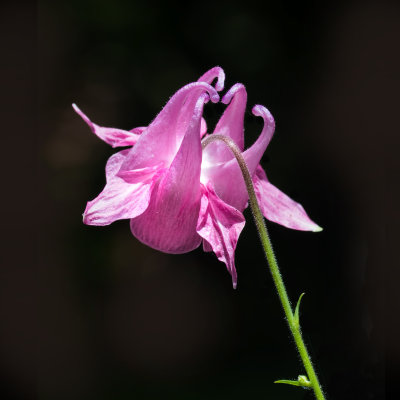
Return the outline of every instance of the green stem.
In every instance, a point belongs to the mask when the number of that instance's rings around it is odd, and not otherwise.
[[[249,196],[249,202],[255,222],[274,282],[291,332],[310,382],[310,386],[314,391],[317,400],[325,400],[318,378],[316,374],[301,333],[300,325],[293,312],[282,277],[274,253],[262,213],[259,206],[254,189],[253,182],[245,161],[240,150],[232,139],[223,135],[213,134],[202,141],[202,147],[203,149],[209,144],[214,141],[222,141],[229,147],[237,160],[244,178]]]

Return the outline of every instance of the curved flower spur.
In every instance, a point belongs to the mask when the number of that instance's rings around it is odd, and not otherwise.
[[[275,128],[275,122],[269,111],[261,105],[253,106],[252,113],[263,118],[264,124],[261,134],[251,147],[244,151],[244,119],[247,97],[245,86],[236,83],[221,100],[227,106],[212,134],[207,134],[207,124],[203,117],[203,105],[210,100],[214,103],[219,101],[218,91],[223,90],[225,75],[219,66],[208,71],[196,82],[191,83],[178,90],[148,127],[139,127],[128,131],[97,126],[74,104],[74,108],[95,134],[113,147],[132,146],[111,156],[106,164],[106,185],[97,198],[88,202],[83,217],[84,224],[105,226],[119,219],[130,219],[131,231],[136,238],[153,248],[168,253],[186,253],[196,248],[203,242],[204,251],[213,251],[220,261],[224,262],[232,277],[233,287],[237,286],[237,276],[234,261],[234,255],[238,239],[245,223],[243,211],[250,203],[272,276],[290,328],[309,378],[301,375],[298,381],[282,380],[278,382],[313,388],[317,399],[325,399],[301,336],[299,321],[299,303],[293,313],[272,248],[262,215],[269,220],[293,229],[308,231],[321,231],[320,227],[309,218],[302,206],[291,199],[270,183],[259,162],[271,139]]]

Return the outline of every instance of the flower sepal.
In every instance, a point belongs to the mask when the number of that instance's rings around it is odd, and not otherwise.
[[[302,387],[308,389],[312,387],[312,385],[311,383],[306,376],[302,375],[299,375],[297,380],[278,380],[273,383],[289,384],[287,385],[289,385]]]

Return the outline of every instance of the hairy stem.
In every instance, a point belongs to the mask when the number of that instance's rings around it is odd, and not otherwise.
[[[262,213],[261,213],[254,189],[253,182],[245,161],[240,150],[232,139],[222,135],[214,134],[209,136],[202,141],[202,147],[203,149],[212,142],[217,141],[222,141],[227,145],[234,155],[239,165],[246,185],[249,196],[249,202],[262,245],[267,259],[271,274],[281,302],[288,324],[309,379],[310,386],[314,391],[317,400],[325,400],[318,378],[316,374],[301,333],[300,325],[292,309],[289,299],[274,253]]]

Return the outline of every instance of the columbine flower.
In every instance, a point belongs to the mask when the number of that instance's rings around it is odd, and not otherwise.
[[[100,127],[94,123],[74,105],[74,109],[85,121],[96,135],[112,146],[133,146],[111,156],[106,165],[106,186],[97,198],[88,203],[84,213],[84,223],[91,225],[107,225],[118,219],[130,219],[131,230],[134,236],[151,247],[167,253],[184,253],[197,248],[203,240],[204,251],[214,251],[220,261],[224,261],[232,277],[234,288],[237,281],[234,256],[237,241],[245,222],[242,212],[247,205],[248,197],[244,182],[235,158],[222,143],[212,143],[202,152],[200,139],[206,132],[206,124],[202,116],[204,103],[210,98],[213,103],[219,100],[218,91],[223,89],[225,75],[221,68],[215,67],[202,76],[198,81],[185,86],[176,93],[149,126],[137,128],[130,131]],[[318,226],[309,219],[303,208],[270,184],[259,162],[272,136],[274,129],[274,120],[266,108],[258,105],[253,108],[253,113],[264,118],[264,127],[259,138],[243,155],[253,178],[256,192],[263,214],[267,219],[297,230],[321,230]],[[243,151],[244,147],[243,121],[247,95],[243,85],[235,84],[222,100],[228,106],[213,132],[229,136]],[[214,88],[211,84],[215,78],[219,78]]]

